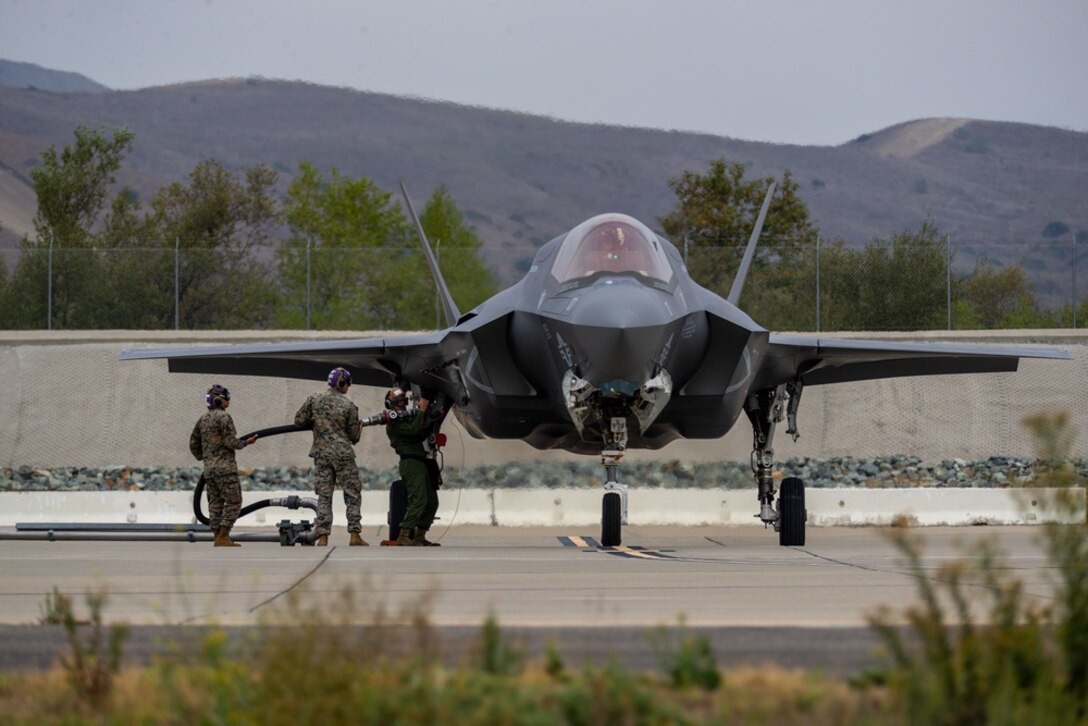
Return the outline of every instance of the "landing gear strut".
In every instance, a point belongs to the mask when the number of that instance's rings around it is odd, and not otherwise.
[[[801,479],[793,477],[783,480],[777,509],[775,505],[775,488],[773,476],[773,454],[772,443],[776,424],[783,420],[784,410],[788,420],[787,432],[796,440],[798,436],[796,418],[802,387],[800,380],[755,392],[746,399],[744,408],[753,428],[753,447],[751,463],[756,480],[760,505],[759,517],[765,526],[770,524],[779,534],[780,546],[802,546],[805,542],[805,524],[807,517],[804,502],[804,485]]]
[[[610,423],[609,430],[610,436],[606,437],[606,448],[602,449],[601,458],[606,473],[605,492],[602,502],[602,524],[601,545],[609,547],[620,546],[622,526],[628,523],[628,486],[617,481],[619,462],[623,455],[626,444],[626,419],[622,417],[612,417]]]

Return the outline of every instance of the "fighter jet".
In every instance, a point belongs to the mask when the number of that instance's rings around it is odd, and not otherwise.
[[[805,387],[903,376],[1016,371],[1020,358],[1069,359],[1069,353],[1055,349],[875,341],[778,334],[767,331],[737,306],[774,190],[770,185],[727,299],[694,283],[677,248],[642,222],[619,212],[594,216],[540,247],[525,278],[466,313],[460,312],[443,279],[406,191],[405,197],[442,300],[448,328],[422,334],[317,342],[125,350],[121,360],[167,359],[170,372],[268,376],[321,380],[334,365],[348,368],[357,384],[388,387],[398,382],[441,396],[466,430],[477,438],[518,439],[540,449],[555,449],[600,456],[605,472],[601,543],[606,546],[619,546],[628,512],[628,488],[619,479],[619,462],[627,449],[658,449],[679,438],[712,439],[724,436],[744,414],[754,431],[751,459],[761,522],[777,531],[783,547],[805,544],[804,482],[786,477],[776,493],[772,444],[777,424],[786,419],[786,432],[796,440],[798,407]]]

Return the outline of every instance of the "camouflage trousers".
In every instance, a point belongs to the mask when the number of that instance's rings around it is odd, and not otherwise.
[[[358,469],[354,461],[335,461],[315,460],[314,471],[315,492],[318,498],[318,507],[315,524],[315,531],[320,535],[330,535],[333,520],[332,509],[332,500],[334,489],[338,485],[343,489],[343,493],[349,532],[361,532],[361,484],[358,473]]]
[[[240,513],[242,502],[242,497],[239,477],[237,473],[205,477],[205,490],[207,494],[209,507],[209,525],[213,534],[221,527],[232,528]]]

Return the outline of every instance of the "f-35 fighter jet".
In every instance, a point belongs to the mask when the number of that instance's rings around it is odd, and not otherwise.
[[[408,207],[419,231],[444,305],[448,328],[423,334],[320,342],[126,350],[121,360],[167,358],[170,372],[253,375],[321,380],[334,365],[348,368],[356,383],[385,387],[408,384],[443,397],[466,430],[477,438],[519,439],[539,448],[599,455],[605,470],[601,542],[606,546],[619,545],[627,513],[627,487],[618,480],[619,462],[627,448],[661,448],[677,438],[707,439],[723,437],[744,413],[753,430],[752,469],[758,492],[759,518],[778,532],[781,546],[805,544],[804,482],[789,477],[775,490],[772,443],[777,422],[787,421],[787,434],[797,437],[797,411],[804,387],[903,376],[1016,371],[1020,357],[1068,359],[1069,353],[1056,349],[847,340],[769,333],[737,306],[774,188],[771,184],[728,297],[724,299],[693,282],[676,247],[633,217],[612,213],[592,217],[540,247],[525,278],[466,313],[460,312],[448,291],[410,201]]]

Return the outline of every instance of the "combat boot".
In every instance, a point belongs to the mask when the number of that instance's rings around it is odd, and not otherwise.
[[[360,533],[356,532],[352,532],[350,535],[350,539],[349,546],[367,546],[370,544],[362,538]]]
[[[220,527],[217,531],[214,539],[213,546],[218,547],[238,547],[240,544],[230,539],[229,534],[230,530],[225,527]]]
[[[315,543],[316,546],[328,546],[328,535],[324,535],[320,535]]]
[[[399,532],[398,538],[395,542],[396,546],[420,546],[418,542],[415,541],[414,536],[414,530],[409,528],[404,528],[402,527]]]
[[[440,543],[427,540],[425,536],[427,530],[423,529],[417,529],[415,534],[414,541],[417,546],[426,546],[430,547],[437,546],[441,546]]]

